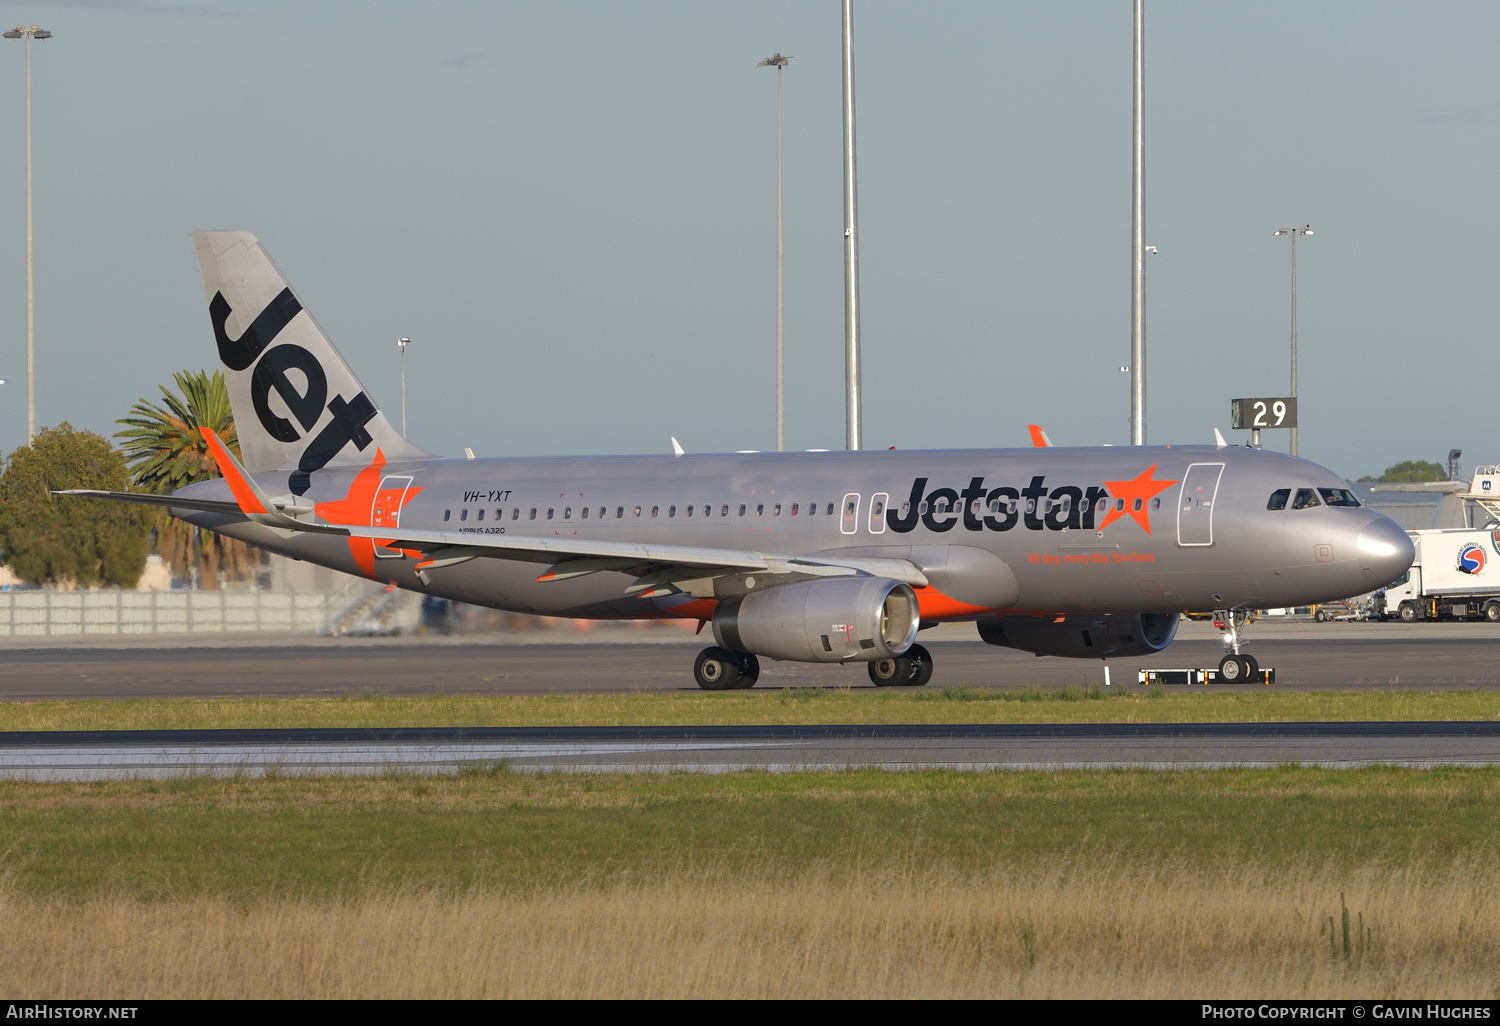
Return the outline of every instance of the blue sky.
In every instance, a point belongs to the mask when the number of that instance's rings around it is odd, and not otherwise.
[[[203,226],[254,230],[379,402],[399,419],[398,335],[408,336],[409,435],[421,446],[453,455],[667,452],[669,434],[696,452],[774,445],[774,76],[754,63],[776,50],[795,58],[786,78],[788,447],[838,447],[843,443],[839,4],[821,3],[2,3],[0,19],[40,23],[57,36],[34,44],[39,419],[102,430],[179,369],[213,366],[212,338],[188,233]],[[1202,442],[1227,425],[1230,397],[1286,392],[1289,254],[1276,226],[1310,222],[1318,234],[1299,245],[1302,453],[1351,477],[1462,447],[1466,466],[1500,457],[1487,401],[1496,348],[1496,172],[1500,165],[1500,5],[1475,3],[1148,3],[1147,241],[1160,249],[1149,266],[1149,431],[1152,442]],[[1059,445],[1128,441],[1130,113],[1130,2],[902,4],[861,0],[856,5],[866,445],[908,448],[1026,445],[1025,423],[1042,423]],[[0,335],[0,450],[24,442],[24,81],[21,43],[6,40],[0,63]]]

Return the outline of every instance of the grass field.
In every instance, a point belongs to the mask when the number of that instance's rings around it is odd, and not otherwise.
[[[0,730],[133,729],[324,726],[337,727],[584,725],[671,725],[821,723],[1182,722],[1350,720],[1473,720],[1500,717],[1500,694],[1479,690],[1338,692],[1222,691],[1152,689],[1111,692],[1097,685],[1007,689],[964,686],[884,691],[815,688],[721,693],[634,693],[542,696],[460,695],[389,697],[379,693],[354,693],[332,698],[88,700],[0,703]]]
[[[580,776],[514,774],[501,770],[448,777],[122,781],[88,784],[0,782],[0,990],[31,995],[272,996],[981,996],[1497,996],[1496,958],[1500,953],[1500,770],[1298,769],[1165,772],[879,773]]]

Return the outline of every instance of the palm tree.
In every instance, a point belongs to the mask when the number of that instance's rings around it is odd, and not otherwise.
[[[168,495],[189,484],[222,476],[200,429],[206,427],[215,431],[232,453],[239,457],[239,446],[225,380],[221,372],[182,372],[173,374],[180,396],[162,385],[163,405],[141,400],[134,404],[128,417],[116,421],[126,428],[113,436],[120,441],[137,487],[149,492]],[[259,554],[246,544],[185,523],[162,513],[156,528],[158,550],[178,577],[191,578],[196,570],[200,588],[217,589],[220,573],[233,580],[259,565]]]

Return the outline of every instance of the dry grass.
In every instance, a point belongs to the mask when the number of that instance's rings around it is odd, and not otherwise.
[[[48,998],[102,993],[121,998],[492,997],[1024,997],[1495,998],[1500,937],[1500,891],[1495,864],[1459,862],[1438,869],[1386,864],[1270,871],[1254,862],[1204,869],[1190,863],[1105,859],[970,876],[939,869],[914,875],[809,871],[790,879],[745,879],[730,872],[528,892],[391,893],[348,900],[274,899],[242,905],[210,897],[147,904],[129,898],[55,899],[0,892],[0,991]]]
[[[330,727],[785,724],[1317,721],[1384,720],[1489,720],[1500,716],[1500,695],[1480,690],[1430,691],[1301,692],[1140,689],[1113,691],[1073,684],[1055,687],[987,688],[959,685],[915,691],[836,688],[798,688],[721,693],[642,692],[582,695],[437,695],[391,698],[375,691],[330,698],[66,700],[0,703],[0,730],[69,730]]]

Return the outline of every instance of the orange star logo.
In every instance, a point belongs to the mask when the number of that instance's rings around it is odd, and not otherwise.
[[[381,470],[386,462],[382,451],[377,447],[372,463],[356,475],[346,497],[316,504],[316,514],[329,524],[368,526],[394,526],[401,509],[423,489],[419,486],[406,488],[382,489]],[[354,560],[367,577],[375,578],[374,561],[376,545],[382,543],[372,539],[350,537],[349,542]]]
[[[1176,480],[1166,481],[1153,480],[1158,464],[1145,471],[1132,480],[1124,481],[1106,481],[1105,485],[1115,499],[1124,501],[1123,509],[1117,501],[1100,526],[1101,531],[1117,519],[1130,515],[1148,534],[1151,534],[1147,502],[1172,485],[1180,483]]]

